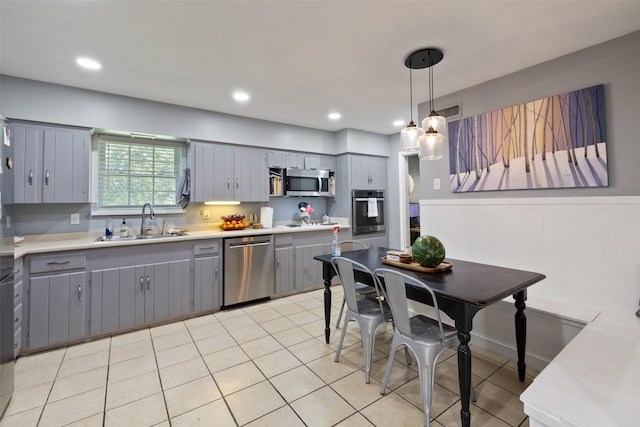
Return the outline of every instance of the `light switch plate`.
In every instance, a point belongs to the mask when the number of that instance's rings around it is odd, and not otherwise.
[[[79,225],[80,221],[79,217],[79,213],[74,213],[70,215],[70,224],[73,225]]]
[[[440,190],[441,188],[441,182],[440,178],[434,178],[434,182],[433,186],[434,190]]]

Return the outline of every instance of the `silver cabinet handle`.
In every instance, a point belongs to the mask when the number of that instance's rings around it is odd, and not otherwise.
[[[278,258],[276,258],[276,268],[278,268],[279,270],[280,266],[280,259]]]
[[[147,284],[147,290],[151,289],[150,288],[150,276],[148,275],[146,276]]]
[[[47,265],[64,265],[70,263],[70,261],[69,260],[66,260],[62,261],[55,261],[47,262]]]
[[[45,185],[49,185],[49,172],[50,171],[46,170],[45,175]]]
[[[34,177],[33,170],[30,170],[28,178],[28,181],[29,185],[33,185],[33,179]]]
[[[140,278],[140,290],[143,291],[144,289],[144,279],[142,275]]]
[[[210,247],[202,247],[198,249],[201,251],[214,249],[214,247],[212,246],[208,246]]]
[[[236,179],[236,189],[240,188],[239,187],[239,181],[237,177]]]
[[[218,279],[218,269],[219,269],[217,265],[214,270],[215,271],[214,275],[215,279]]]
[[[230,189],[230,179],[227,179],[227,189]]]
[[[78,300],[80,300],[82,295],[82,286],[80,285],[78,285],[78,289],[77,296]]]

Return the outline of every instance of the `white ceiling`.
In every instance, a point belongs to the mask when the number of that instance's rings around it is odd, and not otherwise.
[[[404,65],[405,56],[421,47],[437,47],[444,51],[444,60],[433,68],[435,98],[565,55],[640,29],[640,1],[267,1],[102,1],[49,1],[0,0],[1,28],[0,73],[8,75],[331,131],[350,128],[390,135],[400,130],[391,124],[395,119],[409,120],[409,71]],[[414,71],[414,106],[427,100],[427,69]],[[89,56],[102,62],[103,69],[92,72],[80,69],[74,62],[77,56]],[[241,106],[230,98],[234,89],[243,89],[251,93],[251,102]],[[329,111],[340,111],[342,119],[335,122],[326,119]]]

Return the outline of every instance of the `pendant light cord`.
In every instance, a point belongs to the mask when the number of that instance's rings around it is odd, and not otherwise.
[[[431,62],[431,55],[429,52],[428,56],[429,66],[429,91],[430,109],[430,113],[434,111],[433,96],[433,88],[432,90],[433,82],[433,73],[432,68],[433,66]]]
[[[413,114],[412,116],[413,111],[412,107],[413,103],[412,98],[412,70],[413,69],[409,68],[410,74],[410,115],[411,119],[410,123],[413,123]]]

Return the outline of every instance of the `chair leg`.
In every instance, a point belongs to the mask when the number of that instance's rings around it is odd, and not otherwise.
[[[348,313],[345,317],[345,319],[339,344],[338,348],[336,352],[335,360],[333,361],[338,362],[339,358],[343,344],[344,339],[346,330],[347,323],[349,320],[349,316]]]
[[[475,403],[476,403],[477,399],[476,398],[475,388],[471,384],[470,397],[472,402]]]
[[[392,368],[395,353],[398,345],[396,343],[394,339],[391,345],[390,352],[385,373],[383,380],[381,384],[380,394],[383,395],[385,394],[385,390],[390,377],[390,373]]]
[[[339,316],[336,323],[336,329],[339,329],[340,327],[340,323],[343,313],[346,302],[346,298],[343,297],[343,299],[341,307],[339,314]]]
[[[419,372],[419,378],[424,412],[425,414],[425,427],[429,427],[430,423],[430,408],[432,399],[433,385],[433,367],[428,365],[427,363],[422,363],[418,370]],[[420,361],[417,363],[420,365]]]
[[[408,365],[411,365],[411,359],[408,347],[405,346],[405,352],[406,360]]]

